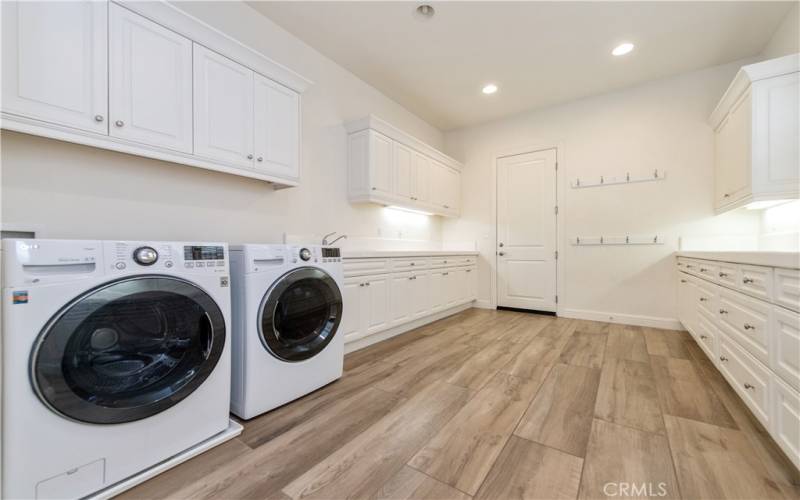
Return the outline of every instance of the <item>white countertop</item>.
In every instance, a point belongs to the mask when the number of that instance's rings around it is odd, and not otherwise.
[[[380,258],[403,257],[416,257],[439,256],[475,256],[480,252],[474,251],[442,250],[354,250],[342,249],[342,258],[346,259],[361,258]]]
[[[677,255],[683,257],[746,264],[799,269],[800,267],[800,252],[753,251],[678,251]]]

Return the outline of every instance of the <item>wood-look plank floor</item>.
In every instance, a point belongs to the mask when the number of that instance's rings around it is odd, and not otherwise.
[[[346,356],[344,376],[340,380],[283,407],[244,423],[244,434],[124,493],[122,499],[332,499],[355,498],[388,499],[550,499],[659,497],[664,498],[800,498],[800,473],[794,468],[687,333],[513,312],[471,309]]]

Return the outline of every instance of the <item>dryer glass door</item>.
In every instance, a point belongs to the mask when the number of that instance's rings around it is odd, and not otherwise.
[[[101,424],[123,423],[145,418],[165,410],[188,396],[210,375],[222,354],[226,333],[224,316],[214,300],[204,291],[190,282],[165,276],[137,276],[105,284],[75,299],[59,311],[47,324],[37,339],[30,361],[32,383],[39,398],[54,411],[73,420]]]
[[[333,278],[323,270],[311,267],[304,267],[290,271],[277,280],[266,294],[262,302],[259,313],[262,342],[268,351],[277,358],[286,361],[300,361],[311,358],[323,350],[333,338],[341,321],[342,309],[342,297],[338,286]]]

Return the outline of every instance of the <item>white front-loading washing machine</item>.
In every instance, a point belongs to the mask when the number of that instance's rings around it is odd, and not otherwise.
[[[233,306],[233,369],[231,401],[231,411],[242,418],[248,419],[287,403],[313,391],[341,377],[343,369],[344,339],[337,331],[342,317],[342,263],[339,249],[332,247],[250,244],[231,247],[231,275]]]
[[[116,487],[143,471],[174,457],[226,430],[229,425],[230,360],[230,296],[227,246],[222,243],[199,243],[42,240],[3,240],[3,311],[2,497],[7,499],[78,498]]]

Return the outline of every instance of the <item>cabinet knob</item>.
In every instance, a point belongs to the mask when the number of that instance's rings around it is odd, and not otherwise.
[[[471,269],[467,269],[466,272],[469,273],[471,272]]]
[[[248,154],[247,157],[247,159],[253,159],[254,155],[253,157],[253,154]]]
[[[371,187],[371,191],[372,189],[373,191],[377,189],[376,187]]]
[[[498,246],[502,248],[503,246],[504,248],[504,244],[503,242],[499,242],[498,245]]]
[[[502,252],[498,252],[499,257],[500,256],[504,256],[505,254],[505,253],[501,251]]]
[[[450,208],[449,205],[443,205],[444,208],[449,209]]]
[[[705,302],[709,300],[705,297],[701,297],[698,299],[702,302]]]
[[[743,326],[745,330],[755,330],[755,326],[745,323]]]
[[[699,272],[706,272],[709,270],[706,268],[702,268],[702,266],[699,270],[701,271]]]
[[[723,309],[719,309],[719,313],[722,314],[728,314],[728,311]]]
[[[114,122],[117,127],[122,127],[124,126],[124,122],[121,120],[118,120]]]
[[[728,193],[726,193],[722,196],[725,198],[731,197],[730,196],[730,194]]]
[[[700,338],[704,340],[708,338],[706,335],[700,335]]]
[[[258,162],[262,162],[263,161],[263,157],[259,156],[257,159]]]
[[[681,279],[680,282],[683,283],[687,283],[687,280],[683,279]]]
[[[99,115],[95,115],[94,120],[97,122],[102,122],[104,121],[104,117],[103,116],[98,114]]]
[[[411,266],[415,266],[415,262],[411,262],[410,265]]]
[[[744,388],[749,390],[751,389],[755,389],[755,386],[752,385],[748,383],[745,383],[743,384]]]
[[[370,282],[366,282],[365,285],[366,286],[370,286]]]
[[[721,362],[727,362],[728,360],[729,359],[723,356],[720,356],[719,358]]]
[[[719,275],[719,277],[727,277],[728,275],[728,273],[720,272]]]
[[[364,283],[360,283],[359,285],[360,287],[364,287],[365,286]]]
[[[692,269],[694,266],[688,264],[685,266],[689,269]]]
[[[752,278],[744,277],[742,281],[745,284],[752,283],[755,281]]]

